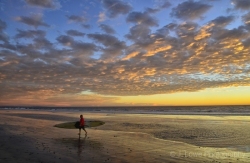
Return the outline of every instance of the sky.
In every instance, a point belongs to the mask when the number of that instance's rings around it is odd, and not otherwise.
[[[111,0],[0,0],[0,106],[7,106],[92,106],[158,106],[215,105],[250,105],[250,0]]]

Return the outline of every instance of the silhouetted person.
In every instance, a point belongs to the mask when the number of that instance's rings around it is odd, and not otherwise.
[[[79,135],[81,135],[81,130],[82,128],[85,132],[85,135],[87,135],[87,131],[85,129],[85,124],[84,119],[82,115],[80,115],[80,120],[79,131]]]

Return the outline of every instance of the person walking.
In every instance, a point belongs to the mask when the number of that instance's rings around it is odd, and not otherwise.
[[[80,115],[80,120],[79,131],[79,135],[81,135],[81,130],[82,128],[85,132],[85,135],[87,135],[87,131],[85,129],[85,122],[83,116],[84,115]]]

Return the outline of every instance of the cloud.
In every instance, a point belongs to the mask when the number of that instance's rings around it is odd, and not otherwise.
[[[129,14],[126,20],[128,22],[139,24],[143,24],[149,26],[158,26],[157,20],[148,14],[149,13],[143,12],[145,13],[139,12],[133,12],[129,13]]]
[[[83,104],[84,102],[85,106],[110,106],[110,102],[114,102],[120,98],[116,97],[107,97],[95,94],[89,95],[80,94],[76,95],[72,94],[68,94],[66,95],[52,96],[45,100],[51,105],[54,105],[54,103],[59,103],[60,105],[63,104],[67,106],[78,106],[82,106],[82,102]],[[95,104],[93,104],[93,101],[95,101]],[[73,102],[73,105],[72,104]]]
[[[245,25],[250,26],[250,12],[242,16],[242,19]]]
[[[9,39],[9,38],[5,33],[1,32],[0,35],[0,41],[3,41],[4,43],[8,43]]]
[[[69,21],[71,22],[82,23],[86,22],[88,20],[85,18],[80,16],[74,15],[69,15],[71,16],[67,16]]]
[[[45,8],[49,8],[53,9],[58,8],[60,7],[60,3],[56,0],[41,0],[43,1],[39,0],[25,0],[27,4],[28,3],[30,5],[37,6]]]
[[[155,13],[161,11],[163,9],[169,8],[171,5],[171,3],[167,1],[163,1],[165,2],[162,2],[156,5],[159,5],[155,8],[147,8],[146,7],[145,12],[150,14],[151,13]]]
[[[69,30],[65,33],[67,33],[67,35],[74,36],[84,36],[85,34],[76,30]]]
[[[58,37],[57,38],[56,40],[60,43],[66,46],[71,46],[74,41],[74,39],[72,37],[64,35],[62,35]]]
[[[222,39],[214,37],[220,33],[203,38],[203,43],[194,39],[203,29],[210,33],[213,26],[199,26],[194,23],[189,22],[182,24],[168,24],[163,27],[167,29],[174,29],[183,33],[174,37],[167,35],[159,37],[156,33],[150,31],[147,26],[139,25],[134,27],[134,32],[145,29],[146,30],[133,39],[135,41],[128,47],[123,46],[122,42],[118,39],[111,35],[103,34],[92,34],[87,36],[103,45],[102,51],[103,55],[99,60],[89,59],[87,63],[80,59],[82,55],[91,55],[94,51],[98,50],[95,44],[77,42],[69,36],[62,35],[57,38],[58,42],[65,44],[70,43],[70,50],[60,49],[62,50],[50,49],[47,54],[41,55],[35,51],[36,40],[33,42],[33,46],[18,46],[17,51],[28,54],[24,56],[18,56],[16,51],[1,51],[0,53],[5,59],[5,61],[0,61],[0,65],[5,67],[0,69],[0,74],[2,90],[5,94],[5,99],[16,99],[19,97],[26,99],[36,96],[40,100],[50,102],[63,98],[59,96],[67,97],[72,95],[79,105],[82,98],[91,100],[91,98],[74,95],[87,89],[99,94],[122,95],[142,95],[164,93],[171,93],[185,91],[198,91],[206,88],[219,87],[223,87],[235,85],[250,85],[246,77],[238,75],[245,69],[244,67],[233,69],[228,65],[242,65],[247,62],[248,51],[247,47],[239,51],[241,47],[239,39],[243,39],[243,34],[231,34],[240,32],[240,27],[238,32],[234,31],[225,34]],[[122,55],[122,50],[126,50],[129,57],[124,60],[117,60],[114,62],[108,62],[101,60],[110,58],[115,54],[117,56]],[[145,38],[149,39],[147,46],[138,44],[138,38]],[[226,75],[233,72],[241,78],[231,78]],[[184,34],[190,37],[188,44],[183,41]],[[18,72],[12,75],[7,71],[14,70],[18,67]],[[38,57],[47,63],[39,62]],[[122,45],[119,49],[117,45]],[[218,77],[213,77],[216,73]],[[206,73],[207,77],[202,76]],[[67,61],[72,64],[66,64]],[[134,33],[130,31],[130,34]]]
[[[2,49],[16,50],[16,45],[10,44],[8,41],[8,39],[6,43],[5,41],[4,44],[0,44],[0,47],[4,48]]]
[[[105,46],[115,46],[119,44],[122,44],[122,42],[121,42],[115,37],[111,35],[107,34],[88,34],[87,36],[92,39],[93,39],[98,42],[104,45]]]
[[[120,41],[115,37],[111,35],[107,34],[88,34],[88,37],[100,43],[105,46],[101,49],[102,53],[102,57],[101,58],[105,60],[112,60],[118,56],[122,55],[124,53],[122,52],[126,47],[126,46],[125,42],[121,41]]]
[[[5,28],[6,30],[7,24],[5,22],[0,19],[0,29],[1,33]]]
[[[80,107],[84,104],[86,106],[110,106],[110,102],[116,103],[116,101],[120,98],[116,97],[111,97],[103,96],[96,94],[89,95],[79,94],[71,94],[63,93],[64,88],[61,88],[55,91],[52,91],[48,89],[43,89],[35,91],[26,92],[26,94],[19,94],[21,96],[14,96],[18,94],[19,93],[15,94],[14,92],[11,92],[10,96],[4,98],[6,99],[2,101],[0,99],[0,103],[5,106],[9,105],[9,103],[20,104],[17,106],[38,106],[42,105],[55,107],[59,106],[68,107]],[[94,105],[93,101],[95,101]]]
[[[142,25],[136,25],[132,27],[127,35],[125,35],[125,37],[131,40],[137,44],[143,47],[143,45],[146,45],[151,42],[150,36],[151,32],[151,31],[148,26]]]
[[[235,18],[232,16],[220,16],[215,19],[211,21],[211,22],[215,24],[215,26],[220,27],[224,27],[231,23]]]
[[[96,22],[104,22],[106,19],[106,14],[104,12],[100,12],[98,16],[98,21]]]
[[[104,12],[100,12],[98,16],[99,17],[98,22],[102,22],[106,20],[106,16]]]
[[[244,47],[249,48],[250,48],[250,38],[249,38],[243,41],[243,43]]]
[[[164,1],[163,4],[160,5],[160,8],[167,8],[171,6],[171,3],[167,1]]]
[[[79,53],[77,52],[82,53],[78,55],[84,54],[86,57],[86,55],[88,56],[93,55],[94,51],[98,50],[97,49],[97,46],[95,44],[91,43],[73,42],[75,43],[72,45],[72,47],[77,53]]]
[[[88,24],[82,24],[82,27],[86,29],[90,29],[91,26]]]
[[[40,15],[32,15],[31,17],[27,17],[23,16],[19,17],[16,17],[16,21],[18,21],[25,24],[30,26],[34,26],[36,28],[39,26],[50,27],[48,24],[42,21],[42,16]]]
[[[169,32],[169,30],[167,26],[163,26],[165,27],[160,28],[157,30],[156,31],[155,35],[157,35],[159,37],[163,38],[167,36],[168,36]]]
[[[34,41],[34,48],[39,49],[48,49],[52,48],[53,44],[48,40],[42,37],[37,37],[39,38],[36,38],[32,41]]]
[[[46,32],[41,30],[28,30],[24,31],[24,30],[17,29],[17,33],[18,32],[15,37],[16,38],[31,38],[40,37],[44,37],[46,34]]]
[[[232,0],[232,2],[235,6],[236,9],[247,10],[249,10],[250,8],[250,1],[248,0]]]
[[[109,47],[102,49],[102,54],[100,58],[102,60],[105,62],[114,62],[114,61],[119,59],[119,58],[123,53],[124,48],[125,50],[125,45],[123,44],[118,44],[118,46],[114,47]]]
[[[95,51],[97,51],[97,46],[95,44],[91,43],[87,43],[75,41],[71,36],[62,35],[56,38],[57,41],[67,47],[71,48],[70,50],[70,54],[67,55],[73,55],[76,57],[82,56],[81,57],[86,59],[87,58],[94,54]]]
[[[110,18],[114,18],[121,14],[122,15],[129,13],[131,11],[132,7],[128,4],[120,0],[102,0],[103,5],[104,7],[107,11],[108,15]]]
[[[7,28],[7,24],[3,21],[0,19],[0,41],[3,41],[4,43],[8,43],[9,39],[8,35],[3,31]]]
[[[160,9],[158,8],[146,8],[145,11],[147,13],[152,14],[160,11]]]
[[[243,40],[249,37],[250,35],[248,31],[244,30],[244,28],[236,28],[231,30],[223,29],[214,31],[213,35],[213,39],[214,38],[219,41],[224,40],[232,40],[236,39],[239,40]]]
[[[115,32],[115,30],[111,27],[108,25],[104,24],[100,24],[99,26],[102,30],[108,34],[114,34]]]
[[[186,1],[180,4],[176,7],[172,9],[171,15],[174,17],[185,20],[192,20],[196,19],[201,18],[202,15],[209,10],[212,6],[207,4],[205,4],[201,2],[196,2],[192,0],[188,0],[190,1]]]

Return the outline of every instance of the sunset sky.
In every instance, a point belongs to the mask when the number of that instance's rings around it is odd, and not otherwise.
[[[33,106],[130,106],[185,105],[250,105],[250,0],[153,0],[0,0],[0,105]]]

